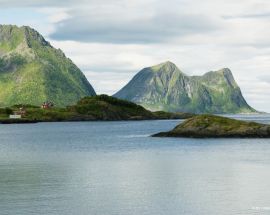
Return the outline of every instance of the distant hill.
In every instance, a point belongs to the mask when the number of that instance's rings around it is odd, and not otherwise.
[[[150,110],[154,111],[161,110],[173,112],[209,113],[249,113],[256,112],[253,108],[249,106],[242,95],[241,91],[234,78],[230,70],[226,68],[215,72],[209,72],[202,76],[189,76],[185,74],[176,67],[176,65],[170,62],[166,62],[155,66],[146,68],[145,68],[135,75],[133,79],[124,87],[118,92],[114,96],[118,98],[125,99],[137,103]]]
[[[179,113],[157,112],[152,112],[146,109],[141,106],[131,102],[125,100],[119,99],[106,95],[97,95],[99,96],[86,97],[77,102],[77,104],[73,106],[67,107],[67,111],[74,113],[82,119],[105,120],[136,120],[159,119],[184,119],[194,116],[187,113]]]
[[[64,106],[74,104],[80,99],[86,96],[96,95],[95,91],[77,66],[69,59],[65,55],[61,50],[53,48],[37,31],[29,27],[19,27],[11,25],[0,25],[0,106],[8,106],[21,103],[26,104],[39,105],[48,100],[53,102],[58,106]]]
[[[31,122],[54,121],[95,121],[100,120],[104,121],[133,120],[144,120],[167,119],[185,119],[193,116],[192,114],[184,113],[150,112],[152,111],[147,110],[141,106],[128,101],[123,100],[112,97],[105,95],[101,95],[97,96],[86,97],[81,99],[74,105],[63,108],[56,107],[43,109],[37,106],[27,105],[15,105],[11,107],[7,108],[0,108],[0,123],[26,123]],[[24,114],[22,115],[22,119],[9,119],[9,114],[20,112],[22,107],[23,107]]]

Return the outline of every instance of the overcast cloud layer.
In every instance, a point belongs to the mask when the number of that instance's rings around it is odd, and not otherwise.
[[[134,74],[144,67],[152,65],[169,60],[177,64],[180,69],[188,74],[202,74],[211,70],[217,70],[224,67],[229,67],[232,71],[243,92],[245,97],[250,105],[257,109],[270,112],[270,4],[269,0],[170,0],[166,1],[158,0],[62,0],[55,1],[51,0],[0,0],[0,8],[2,22],[21,25],[30,25],[45,35],[55,47],[60,48],[82,69],[98,93],[114,93],[130,80]]]

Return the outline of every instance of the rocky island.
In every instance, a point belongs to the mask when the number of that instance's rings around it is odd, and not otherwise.
[[[211,115],[198,115],[188,119],[174,128],[173,130],[167,132],[163,132],[153,135],[153,137],[180,137],[201,138],[270,138],[270,125],[261,124],[254,122],[250,122],[237,120],[219,116]]]

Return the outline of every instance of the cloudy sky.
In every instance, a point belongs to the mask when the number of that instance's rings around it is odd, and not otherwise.
[[[123,86],[140,70],[144,67],[153,65],[169,60],[173,62],[184,72],[191,75],[199,75],[212,70],[216,70],[226,67],[231,69],[248,103],[256,109],[270,112],[270,0],[264,0],[157,0],[23,0],[0,0],[1,24],[7,24],[28,25],[34,28],[44,35],[56,48],[60,48],[79,66],[95,89],[99,93],[113,94]]]

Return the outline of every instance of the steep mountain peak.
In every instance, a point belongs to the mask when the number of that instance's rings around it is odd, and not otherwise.
[[[248,105],[243,97],[240,89],[235,81],[230,69],[226,68],[216,71],[209,72],[202,76],[190,76],[186,75],[179,70],[176,65],[168,61],[145,69],[140,72],[124,87],[118,92],[114,96],[118,98],[129,100],[141,105],[150,110],[163,110],[173,112],[213,113],[246,113],[255,112],[255,110]]]
[[[226,76],[224,75],[229,75],[233,76],[233,75],[230,69],[228,68],[223,68],[215,71],[211,71],[204,74],[205,75],[213,74],[212,75],[214,74],[215,75],[221,75]]]
[[[48,46],[52,48],[52,47],[48,41],[46,41],[42,35],[34,29],[28,26],[25,26],[19,27],[15,25],[0,25],[0,48],[5,49],[5,51],[12,51],[18,48],[18,46],[20,50],[20,46],[24,45],[24,47],[31,48],[38,45],[43,46]]]
[[[162,68],[174,68],[177,66],[175,64],[169,61],[167,61],[162,63],[149,67],[154,71],[158,71]]]
[[[39,45],[52,47],[49,42],[44,39],[44,38],[39,32],[32,28],[28,26],[22,26],[21,28],[24,32],[25,33],[25,37],[30,48],[34,45],[33,42],[36,43],[40,44]]]
[[[175,67],[177,66],[172,62],[170,61],[166,61],[164,62],[158,65],[166,66],[170,66]]]
[[[231,71],[229,68],[223,68],[221,69],[216,71],[212,71],[205,74],[203,77],[207,77],[207,79],[212,79],[212,81],[216,81],[217,83],[217,80],[225,80],[228,84],[230,86],[234,88],[238,88],[238,84],[237,84]]]
[[[229,78],[234,79],[233,75],[230,69],[228,68],[223,68],[221,69],[216,71],[212,71],[205,73],[202,77],[206,76],[210,76],[223,77],[231,77]]]
[[[228,68],[223,68],[217,71],[216,72],[216,73],[221,74],[225,76],[232,76],[233,78],[233,75],[230,69]]]
[[[217,71],[219,72],[228,73],[232,73],[230,69],[228,68],[223,68]]]
[[[12,30],[13,29],[17,29],[21,28],[15,25],[6,25],[0,24],[0,30],[3,31],[7,31],[7,32]]]
[[[18,27],[13,25],[0,25],[0,57],[2,53],[6,53],[15,49],[24,42],[24,34],[22,30]]]
[[[12,25],[0,25],[0,106],[8,106],[20,103],[23,104],[28,104],[39,105],[46,101],[51,101],[57,106],[64,106],[74,104],[80,99],[86,96],[95,95],[95,91],[80,70],[71,60],[66,57],[62,51],[51,46],[49,42],[45,40],[43,36],[31,27],[25,26],[20,27]]]
[[[152,72],[170,73],[172,73],[176,71],[180,73],[184,73],[180,71],[182,70],[179,70],[179,69],[175,64],[170,61],[167,61],[153,66],[151,67],[149,67]]]

